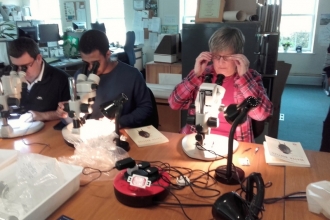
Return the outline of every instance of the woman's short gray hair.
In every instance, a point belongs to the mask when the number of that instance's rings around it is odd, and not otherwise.
[[[210,52],[218,52],[223,51],[228,49],[232,49],[235,54],[242,54],[244,48],[245,38],[242,32],[238,28],[226,26],[219,29],[215,32],[212,35],[209,40],[209,46]]]

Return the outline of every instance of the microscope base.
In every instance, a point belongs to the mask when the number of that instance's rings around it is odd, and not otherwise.
[[[0,138],[13,138],[27,135],[35,133],[42,129],[44,127],[44,123],[39,121],[30,122],[26,123],[22,123],[18,121],[12,122],[10,120],[9,125],[1,125],[0,134]]]
[[[182,141],[182,147],[184,152],[190,157],[195,159],[204,160],[214,160],[223,158],[221,156],[227,157],[228,152],[228,137],[213,134],[205,135],[204,143],[203,147],[208,150],[201,150],[197,149],[196,144],[195,133],[193,133],[185,136]],[[233,152],[235,152],[238,148],[238,142],[234,139],[233,146]],[[210,152],[214,151],[217,155]],[[222,155],[220,156],[216,156],[218,155]]]
[[[65,141],[71,146],[75,143],[84,142],[96,137],[105,136],[111,135],[115,130],[115,126],[114,123],[113,123],[108,120],[102,120],[88,119],[85,124],[83,124],[80,128],[76,129],[73,128],[73,123],[68,124],[67,126],[62,129],[62,135]]]

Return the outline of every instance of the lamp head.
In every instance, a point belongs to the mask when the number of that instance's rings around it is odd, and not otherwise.
[[[250,96],[249,97],[245,99],[242,103],[238,105],[234,104],[229,105],[226,109],[224,113],[224,116],[227,122],[231,124],[233,123],[233,122],[237,117],[237,116],[243,112],[246,114],[247,114],[250,109],[255,107],[259,105],[260,102],[259,101],[257,98]],[[246,119],[246,115],[241,122],[240,123],[244,122]]]
[[[122,105],[128,100],[127,96],[123,93],[121,93],[118,98],[112,101],[104,102],[106,103],[101,104],[100,107],[102,114],[109,119],[114,119],[119,108],[122,108]]]

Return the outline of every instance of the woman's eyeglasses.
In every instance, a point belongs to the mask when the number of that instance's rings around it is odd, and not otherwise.
[[[226,62],[229,61],[231,56],[229,55],[224,56],[216,55],[212,55],[212,59],[215,60],[220,61],[221,58],[224,59],[222,60]]]

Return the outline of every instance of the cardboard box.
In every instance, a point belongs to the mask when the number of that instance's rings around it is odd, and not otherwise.
[[[173,63],[177,61],[177,55],[175,54],[154,54],[154,62],[160,62],[169,63]]]
[[[41,219],[45,219],[63,204],[67,200],[75,193],[79,190],[80,184],[80,175],[82,171],[83,167],[62,163],[63,162],[58,162],[61,169],[64,175],[65,181],[63,185],[53,192],[45,192],[45,196],[43,201],[42,201],[31,210],[23,216],[21,216],[17,219],[32,220]],[[16,178],[12,176],[16,174],[17,162],[15,162],[0,171],[0,180],[6,180]],[[0,212],[5,213],[5,210],[0,210]]]

